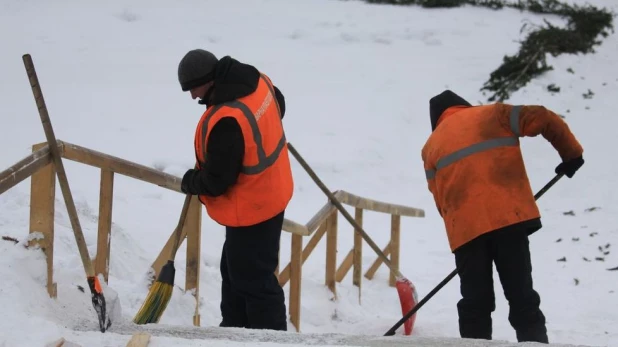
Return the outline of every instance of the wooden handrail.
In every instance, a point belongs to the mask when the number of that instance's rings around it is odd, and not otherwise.
[[[158,170],[123,159],[63,141],[58,140],[62,155],[64,158],[102,169],[110,170],[116,173],[160,186],[177,192],[181,192],[180,188],[181,178]],[[424,217],[424,211],[420,209],[378,201],[362,197],[343,191],[337,191],[333,194],[342,203],[358,208],[384,213],[414,217]],[[284,219],[283,230],[287,232],[304,236],[311,236],[336,208],[332,203],[327,202],[305,225],[288,219]],[[40,163],[41,167],[47,163]]]
[[[116,173],[160,186],[177,192],[181,192],[180,186],[181,182],[181,178],[158,170],[123,159],[93,150],[63,141],[57,141],[64,146],[64,151],[62,156],[67,159],[71,160],[95,167],[112,171]]]
[[[46,144],[44,147],[31,153],[31,154],[4,171],[0,172],[0,195],[6,191],[32,175],[33,174],[51,162],[51,157],[49,148]],[[60,153],[62,153],[62,148],[60,145]]]
[[[341,195],[337,196],[341,203],[349,205],[358,208],[371,211],[384,213],[394,215],[413,217],[425,217],[425,212],[421,209],[395,204],[383,202],[358,196],[344,191],[340,191]]]
[[[337,223],[338,209],[328,200],[305,225],[284,218],[283,230],[292,233],[290,261],[278,276],[280,285],[290,282],[289,312],[291,320],[299,331],[302,265],[322,238],[326,237],[326,260],[325,283],[336,297],[336,282],[340,282],[350,269],[354,269],[353,284],[360,289],[362,265],[362,239],[358,233],[354,233],[354,246],[348,253],[341,266],[337,267]],[[101,183],[96,268],[107,279],[109,264],[114,173],[120,174],[178,192],[180,188],[181,178],[146,166],[80,146],[58,140],[59,151],[63,158],[101,169]],[[49,147],[45,142],[34,146],[32,154],[24,158],[8,169],[0,172],[0,194],[32,176],[31,199],[31,230],[41,231],[46,235],[41,247],[46,251],[48,270],[48,291],[51,297],[56,297],[56,286],[53,282],[53,216],[55,177]],[[363,210],[391,214],[391,238],[384,252],[391,255],[391,262],[398,268],[399,259],[400,217],[424,217],[426,213],[421,209],[364,198],[344,191],[336,191],[332,194],[340,202],[356,209],[355,221],[362,226]],[[193,291],[197,301],[199,294],[199,259],[200,255],[201,203],[195,198],[191,227],[183,231],[181,242],[187,239],[187,271],[185,289]],[[152,267],[155,271],[161,267],[171,245],[165,245]],[[377,260],[365,276],[370,279],[380,264]],[[199,326],[199,299],[196,303],[196,312],[193,318],[194,324]],[[303,250],[303,236],[311,237]],[[394,286],[394,274],[391,269],[389,283]]]
[[[163,187],[181,193],[180,186],[181,178],[152,168],[64,141],[58,140],[60,152],[64,158],[133,178]],[[28,177],[41,168],[50,163],[49,148],[46,146],[34,152],[8,169],[0,173],[0,194],[9,189]],[[356,208],[360,208],[377,212],[414,217],[424,217],[424,211],[421,209],[378,201],[362,197],[343,191],[337,191],[333,194],[342,203]],[[335,207],[332,203],[328,202],[304,225],[288,219],[284,219],[283,230],[295,234],[303,236],[311,236],[333,211]]]

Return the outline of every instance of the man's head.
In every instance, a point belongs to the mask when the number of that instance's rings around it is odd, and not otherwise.
[[[440,94],[435,96],[430,99],[430,116],[432,131],[434,131],[437,125],[439,119],[444,112],[449,108],[455,106],[473,106],[464,99],[453,92],[449,90],[445,90]]]
[[[185,54],[185,55],[181,60],[178,67],[178,76],[179,82],[183,91],[191,91],[191,95],[194,100],[196,97],[202,98],[206,95],[213,83],[215,67],[218,61],[215,55],[205,50],[199,49],[194,49]]]

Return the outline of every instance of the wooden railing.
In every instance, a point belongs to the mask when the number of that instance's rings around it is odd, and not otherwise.
[[[354,244],[338,268],[337,261],[338,211],[332,203],[328,202],[304,225],[288,219],[284,219],[283,230],[291,234],[291,250],[289,263],[280,271],[276,270],[281,287],[290,281],[288,308],[291,321],[300,332],[302,266],[325,234],[326,236],[326,255],[325,284],[336,297],[336,282],[341,282],[352,267],[353,271],[353,284],[359,287],[359,301],[360,295],[362,264],[362,238],[359,233],[354,233]],[[108,282],[111,244],[112,209],[114,178],[115,174],[119,174],[163,187],[180,193],[181,178],[129,161],[66,142],[58,141],[59,151],[63,158],[101,169],[97,250],[94,261],[96,274],[101,274]],[[0,194],[31,176],[30,232],[41,232],[44,238],[33,238],[30,244],[37,244],[45,253],[47,261],[47,289],[50,297],[55,298],[57,293],[53,277],[54,210],[56,177],[47,142],[34,145],[31,154],[0,174]],[[391,215],[391,238],[384,250],[395,268],[399,266],[400,216],[424,217],[424,210],[367,199],[339,190],[333,195],[342,203],[355,208],[355,220],[362,227],[364,211],[380,212]],[[185,290],[196,297],[196,305],[192,320],[195,326],[200,326],[199,299],[200,247],[202,208],[198,198],[194,197],[191,202],[186,222],[181,235],[181,243],[187,240]],[[165,262],[173,243],[172,234],[151,266],[154,279]],[[371,280],[382,262],[378,256],[364,275]],[[394,274],[391,270],[389,284],[394,287]],[[303,249],[303,239],[306,235],[311,237]]]

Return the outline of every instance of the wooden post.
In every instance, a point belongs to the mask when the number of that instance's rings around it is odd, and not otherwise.
[[[320,226],[316,232],[314,233],[312,237],[308,242],[302,252],[302,261],[301,266],[306,261],[318,243],[326,232],[326,221],[320,225]],[[279,283],[282,287],[286,284],[289,279],[290,273],[289,275],[291,263],[288,263],[284,269],[280,272],[279,277]]]
[[[301,299],[302,262],[302,242],[303,244],[302,236],[294,233],[291,238],[290,279],[290,289],[289,308],[290,320],[295,327],[297,332],[300,332],[300,321]]]
[[[199,305],[200,301],[199,290],[199,280],[201,257],[201,207],[202,205],[198,199],[198,196],[194,196],[191,200],[184,229],[187,236],[186,274],[185,291],[194,291],[193,295],[195,296],[196,304],[195,312],[193,318],[193,322],[194,326],[200,326],[200,322]]]
[[[41,232],[43,239],[35,238],[29,242],[28,247],[38,245],[42,250],[46,256],[47,268],[47,291],[51,298],[57,298],[57,287],[53,280],[53,262],[54,240],[55,189],[56,187],[56,177],[55,166],[52,161],[37,172],[31,176],[30,209],[30,218],[29,233]],[[47,142],[33,145],[33,152],[46,146]]]
[[[353,284],[359,288],[359,305],[361,302],[361,292],[362,270],[362,250],[363,242],[362,235],[358,232],[354,232],[353,265]],[[355,208],[355,220],[359,226],[363,227],[363,209],[359,208]]]
[[[337,265],[337,220],[338,214],[336,209],[327,219],[326,244],[326,262],[325,279],[325,283],[334,295],[335,299],[337,298],[335,278]]]
[[[102,169],[101,172],[99,210],[97,249],[95,261],[95,274],[103,274],[105,282],[108,282],[111,239],[112,219],[113,193],[113,189],[114,175],[113,171]]]
[[[390,260],[394,268],[399,269],[400,251],[400,216],[393,214],[391,217],[391,235],[390,248],[391,252],[390,256]],[[393,271],[390,271],[390,276],[389,285],[394,287],[396,283],[395,274]]]

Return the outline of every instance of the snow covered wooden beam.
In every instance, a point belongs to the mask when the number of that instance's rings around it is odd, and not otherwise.
[[[290,220],[286,218],[284,218],[284,220],[282,230],[295,234],[302,236],[307,236],[311,235],[311,233],[306,226]]]
[[[38,149],[32,152],[31,154],[4,171],[0,172],[0,194],[1,194],[31,176],[39,170],[52,162],[49,149],[46,143],[42,144],[36,145]]]
[[[376,212],[380,212],[389,214],[410,217],[425,217],[425,213],[423,209],[420,209],[411,207],[383,202],[362,197],[343,191],[342,190],[339,199],[341,203],[347,204],[357,208],[359,208]]]

